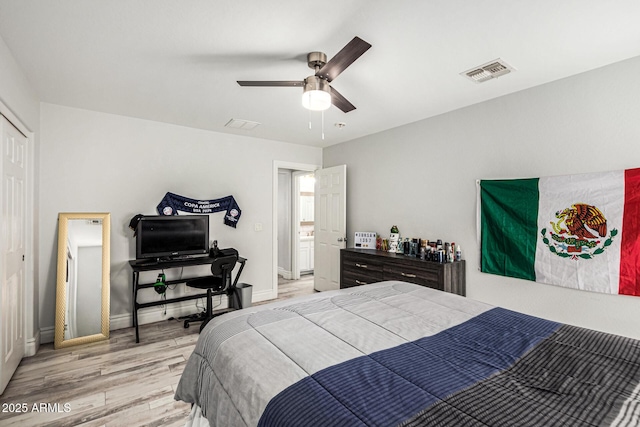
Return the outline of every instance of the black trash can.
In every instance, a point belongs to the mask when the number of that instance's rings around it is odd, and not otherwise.
[[[241,307],[236,307],[237,303],[235,298],[232,300],[234,308],[238,309],[241,308],[247,308],[252,306],[252,285],[245,283],[238,283],[235,290],[236,294],[241,305]]]

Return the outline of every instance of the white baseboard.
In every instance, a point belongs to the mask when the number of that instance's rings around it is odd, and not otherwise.
[[[291,271],[284,270],[284,268],[280,267],[278,267],[278,275],[282,276],[284,279],[289,280],[293,279],[293,272]]]
[[[30,338],[26,340],[25,349],[25,357],[27,357],[34,356],[37,352],[39,348],[41,341],[41,332],[38,330],[33,338]]]
[[[276,298],[276,295],[273,290],[267,290],[265,291],[257,292],[252,294],[252,302],[259,302],[271,300]]]
[[[41,328],[39,332],[40,336],[40,344],[50,343],[54,342],[55,328],[54,326],[48,326],[50,327],[45,327]]]

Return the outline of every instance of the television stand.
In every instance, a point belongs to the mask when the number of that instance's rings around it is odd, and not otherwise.
[[[209,254],[198,254],[196,255],[181,255],[173,257],[161,258],[160,259],[161,262],[182,261],[184,260],[199,259],[209,258]]]
[[[152,288],[155,286],[155,282],[143,283],[139,282],[140,273],[148,271],[158,271],[189,266],[203,265],[212,264],[216,258],[207,256],[202,256],[180,259],[172,259],[165,261],[154,260],[152,259],[130,260],[129,263],[133,271],[132,279],[133,305],[133,325],[136,331],[136,343],[139,343],[138,309],[157,306],[202,298],[206,298],[207,293],[185,295],[180,297],[163,299],[161,300],[142,303],[137,302],[138,290]],[[235,291],[237,283],[244,267],[246,259],[242,257],[238,257],[239,269],[232,284],[227,291],[227,296],[233,296],[239,299]],[[202,277],[209,277],[209,275],[192,277],[164,281],[167,285],[171,285],[183,283],[187,281]]]

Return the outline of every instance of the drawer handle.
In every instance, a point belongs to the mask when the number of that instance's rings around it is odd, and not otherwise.
[[[364,285],[368,284],[366,282],[362,282],[358,280],[355,280],[356,283],[360,285]]]
[[[414,274],[407,274],[403,272],[401,272],[401,275],[405,277],[411,278],[415,278],[418,277]]]
[[[363,268],[367,268],[369,267],[365,264],[361,264],[357,263],[354,265],[357,267]]]

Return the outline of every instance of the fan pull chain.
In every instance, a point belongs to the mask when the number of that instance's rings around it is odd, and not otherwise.
[[[324,111],[321,111],[321,137],[323,141],[325,139],[324,128]],[[312,130],[312,115],[311,117],[312,112],[310,110],[308,113],[309,117],[308,128],[310,130]]]
[[[312,129],[311,110],[308,110],[308,121],[309,119],[308,126],[309,130],[311,130]]]

